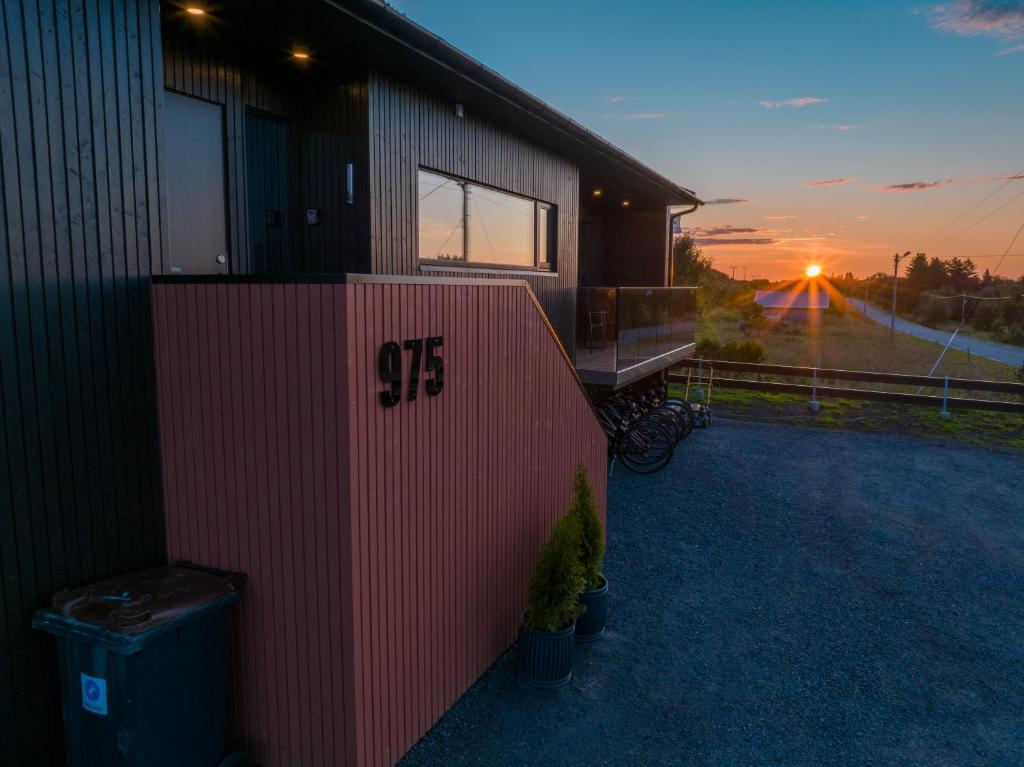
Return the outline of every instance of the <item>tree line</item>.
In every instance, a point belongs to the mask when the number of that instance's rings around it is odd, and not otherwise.
[[[930,326],[941,326],[951,322],[992,334],[997,340],[1024,345],[1024,276],[1015,280],[993,275],[986,269],[980,275],[973,259],[956,257],[942,259],[918,252],[907,265],[904,275],[899,279],[897,311],[904,316]],[[868,300],[887,309],[891,303],[892,276],[880,272],[870,280]],[[846,292],[857,295],[857,286],[848,283]]]

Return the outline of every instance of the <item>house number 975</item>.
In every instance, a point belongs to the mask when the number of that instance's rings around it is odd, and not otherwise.
[[[423,339],[405,339],[400,347],[396,341],[387,341],[380,347],[378,359],[379,377],[386,387],[379,395],[383,407],[393,407],[401,401],[403,375],[402,370],[403,349],[412,352],[406,399],[411,402],[417,398],[421,366],[432,376],[425,381],[425,388],[428,395],[435,396],[442,392],[444,381],[444,372],[443,361],[439,353],[444,339],[440,336]],[[423,363],[424,344],[426,359]]]

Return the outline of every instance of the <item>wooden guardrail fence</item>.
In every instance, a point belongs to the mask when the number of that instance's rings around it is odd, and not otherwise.
[[[679,368],[710,368],[716,372],[712,384],[716,387],[812,395],[828,397],[893,402],[905,404],[942,406],[944,410],[950,408],[985,410],[1024,414],[1024,383],[1007,382],[831,369],[695,359],[681,360]],[[881,390],[817,385],[819,380],[850,381],[943,389],[944,396]],[[721,371],[796,378],[812,379],[814,384],[724,378],[718,375]],[[948,396],[948,390],[985,391],[1019,396],[1021,401],[978,399]],[[669,372],[668,379],[670,383],[686,383],[688,375]]]

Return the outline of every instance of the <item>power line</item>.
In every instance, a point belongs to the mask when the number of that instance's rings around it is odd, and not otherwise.
[[[951,221],[948,222],[922,240],[918,249],[923,249],[926,242],[961,220],[994,196],[1019,177],[1024,174],[1024,168],[1005,181],[1005,182]]]
[[[939,299],[961,299],[986,300],[1010,300],[1013,296],[994,297],[978,296],[963,294],[945,295],[941,295],[923,291],[923,294]]]
[[[1016,195],[994,210],[991,210],[980,218],[964,227],[964,228],[956,232],[955,235],[951,235],[937,245],[932,248],[936,250],[951,242],[960,236],[966,231],[976,226],[987,218],[994,215],[1014,201],[1024,197],[1024,191],[1018,195]]]
[[[1010,250],[1020,235],[1022,230],[1024,230],[1024,220],[1016,232],[1003,254],[1003,255],[992,270],[993,272],[998,271],[999,267],[1007,256]]]

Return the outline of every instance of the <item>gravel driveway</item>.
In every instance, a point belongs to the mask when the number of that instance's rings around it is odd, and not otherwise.
[[[898,437],[719,420],[710,431],[694,433],[666,471],[648,478],[617,471],[610,486],[608,574],[612,587],[608,637],[579,651],[572,685],[552,694],[522,688],[516,681],[514,651],[502,658],[403,761],[409,765],[1013,765],[1024,764],[1024,456]]]

